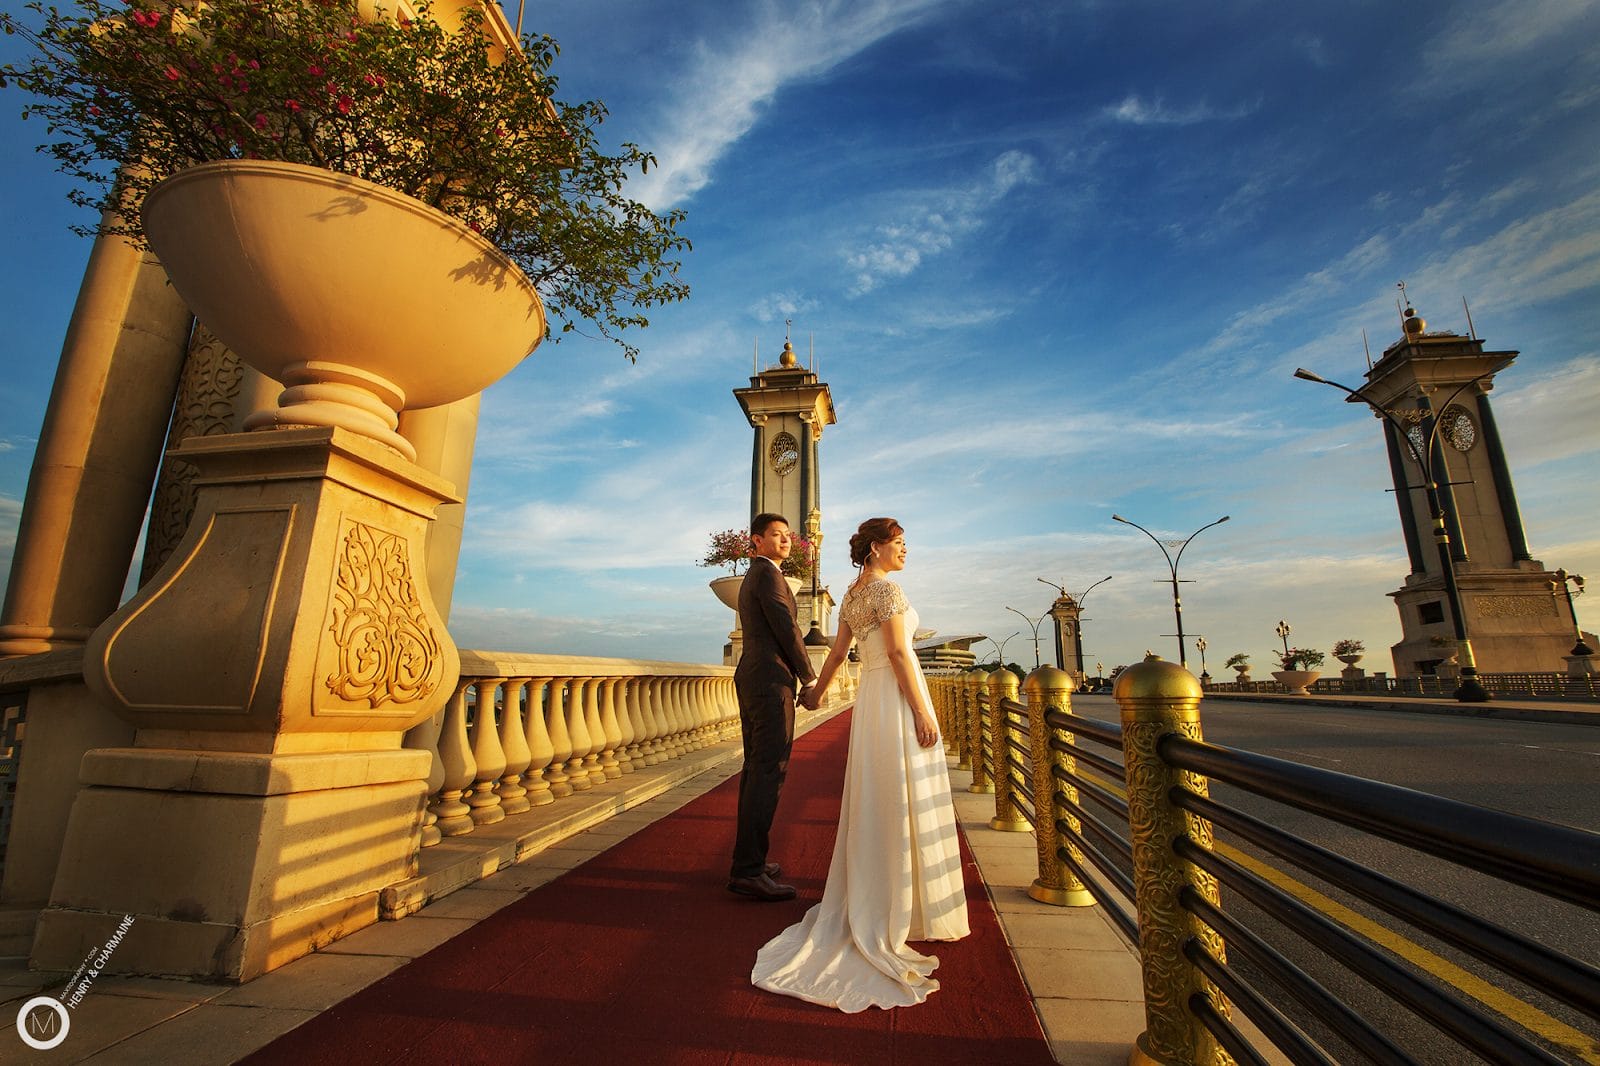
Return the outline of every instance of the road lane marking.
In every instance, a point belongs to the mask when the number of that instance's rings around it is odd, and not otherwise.
[[[1600,1065],[1600,1045],[1594,1037],[1547,1014],[1389,928],[1324,895],[1280,869],[1244,853],[1230,845],[1213,840],[1213,849],[1271,884],[1480,1003],[1523,1028],[1572,1053],[1585,1063]],[[1126,801],[1126,790],[1114,785],[1105,786]]]
[[[1521,744],[1520,747],[1532,750],[1555,751],[1569,754],[1582,755],[1586,755],[1594,757],[1600,757],[1600,752],[1594,752],[1537,745]]]

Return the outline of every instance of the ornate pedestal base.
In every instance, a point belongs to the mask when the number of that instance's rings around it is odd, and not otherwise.
[[[1585,677],[1600,674],[1600,663],[1596,663],[1597,657],[1592,655],[1568,655],[1563,657],[1567,665],[1567,675],[1574,677]]]
[[[84,649],[84,680],[95,695],[137,728],[132,747],[93,749],[85,755],[55,882],[35,940],[33,966],[71,970],[129,914],[134,920],[110,962],[113,970],[247,980],[375,920],[377,892],[415,871],[431,755],[401,748],[403,733],[440,710],[459,678],[459,655],[430,599],[423,546],[434,506],[455,499],[448,484],[366,438],[337,427],[192,438],[174,453],[198,468],[196,513],[182,542],[137,596],[97,629]]]
[[[183,975],[244,982],[377,921],[379,891],[415,873],[430,753],[406,750],[279,755],[104,748],[88,753],[49,907],[41,914],[31,957],[34,967],[71,971],[114,933],[125,914],[135,920],[102,972]]]

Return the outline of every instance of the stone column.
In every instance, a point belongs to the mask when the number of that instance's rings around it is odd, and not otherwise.
[[[0,626],[0,656],[30,654],[81,645],[119,602],[157,468],[190,329],[191,315],[170,285],[158,260],[119,237],[99,237],[94,244],[69,327],[31,469]]]
[[[464,524],[465,508],[479,418],[481,394],[476,394],[450,404],[433,408],[402,411],[397,431],[414,446],[417,452],[417,464],[450,482],[461,502],[440,505],[428,530],[426,546],[430,591],[441,616],[448,620],[452,601]]]

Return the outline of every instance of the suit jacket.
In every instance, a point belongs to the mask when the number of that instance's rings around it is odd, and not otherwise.
[[[763,557],[755,557],[739,592],[738,611],[743,637],[743,651],[736,669],[736,683],[787,687],[797,682],[808,683],[815,677],[797,622],[797,609],[792,593],[777,564]]]

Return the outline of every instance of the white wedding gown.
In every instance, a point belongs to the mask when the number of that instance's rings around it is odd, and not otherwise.
[[[943,740],[926,749],[918,744],[911,707],[901,693],[886,655],[883,618],[903,611],[905,640],[909,643],[919,620],[896,584],[881,580],[847,592],[839,612],[857,640],[862,673],[854,710],[837,837],[822,901],[759,951],[751,979],[759,987],[851,1013],[920,1003],[939,986],[931,976],[939,961],[907,948],[907,941],[961,939],[969,933],[961,862]],[[911,661],[927,707],[933,707],[914,654]]]

